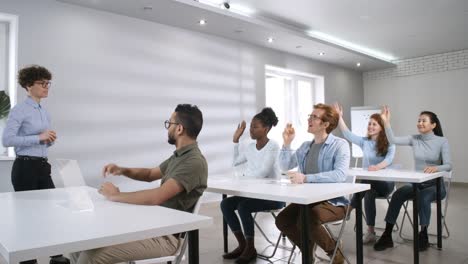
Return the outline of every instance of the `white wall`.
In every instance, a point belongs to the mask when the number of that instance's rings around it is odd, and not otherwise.
[[[0,22],[0,91],[7,90],[6,87],[7,85],[6,76],[7,56],[6,58],[7,42],[7,27],[5,23]]]
[[[423,110],[434,111],[440,118],[444,134],[449,140],[454,168],[454,181],[461,182],[468,182],[468,165],[466,161],[466,151],[468,147],[465,133],[468,129],[468,124],[465,120],[466,110],[466,100],[468,96],[468,50],[406,60],[398,65],[395,69],[364,74],[364,100],[366,105],[379,105],[388,104],[392,110],[392,126],[396,135],[408,135],[417,133],[416,124],[419,113]],[[413,168],[413,159],[410,147],[397,147],[396,163],[401,163],[407,168]]]
[[[232,134],[237,123],[243,118],[250,119],[253,114],[264,105],[264,65],[269,64],[324,76],[326,102],[340,100],[345,106],[362,105],[363,100],[362,77],[360,73],[288,54],[217,37],[145,21],[47,0],[0,0],[0,12],[19,14],[19,65],[35,63],[48,67],[54,75],[49,98],[45,103],[53,118],[52,126],[58,133],[58,141],[50,151],[50,158],[69,158],[78,160],[89,185],[98,185],[101,181],[99,176],[102,165],[112,161],[125,166],[155,166],[172,154],[173,148],[167,144],[167,133],[163,126],[163,121],[169,118],[176,104],[188,102],[198,105],[204,113],[205,123],[199,139],[200,146],[208,160],[210,174],[221,173],[231,166]],[[10,174],[11,162],[1,162],[0,167],[1,178],[0,189],[10,189]],[[20,88],[19,101],[24,100],[25,92]]]

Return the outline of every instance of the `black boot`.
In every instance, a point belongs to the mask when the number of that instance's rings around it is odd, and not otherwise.
[[[237,248],[232,251],[225,254],[223,256],[224,259],[236,259],[241,255],[244,250],[246,246],[246,241],[242,231],[235,231],[237,232],[233,232],[239,245],[238,246]]]
[[[246,240],[246,245],[243,252],[242,253],[236,260],[235,263],[238,264],[246,264],[256,259],[257,255],[257,253],[254,244],[254,238],[252,237],[248,237]]]
[[[429,247],[429,242],[428,238],[427,227],[422,227],[422,229],[419,234],[419,251],[426,251]]]
[[[386,228],[384,232],[377,242],[374,245],[374,250],[378,251],[382,251],[388,248],[392,248],[394,245],[393,246],[392,234],[393,226],[395,225],[387,223],[386,226]]]
[[[374,250],[378,251],[382,251],[388,248],[393,248],[393,242],[391,234],[389,235],[388,235],[384,233],[374,245]]]

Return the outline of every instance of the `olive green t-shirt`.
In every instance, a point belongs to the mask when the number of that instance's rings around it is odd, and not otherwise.
[[[173,179],[182,186],[184,190],[162,204],[162,206],[187,212],[191,212],[194,206],[207,187],[208,168],[206,160],[198,147],[197,142],[175,151],[171,157],[163,162],[159,166],[163,176],[162,178],[161,185],[165,183],[168,179]]]

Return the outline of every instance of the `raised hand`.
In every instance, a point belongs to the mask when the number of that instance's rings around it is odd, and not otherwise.
[[[111,163],[104,166],[102,173],[103,177],[106,177],[110,175],[116,175],[114,176],[121,175],[122,175],[122,168],[118,166],[115,164]]]
[[[246,123],[244,120],[240,123],[239,123],[237,128],[235,132],[234,131],[233,140],[234,143],[238,143],[240,138],[244,132],[244,131],[246,127]]]
[[[338,113],[340,117],[341,119],[343,115],[343,110],[341,105],[339,103],[335,102],[333,105],[334,108]]]
[[[385,125],[389,125],[390,123],[390,115],[391,117],[390,108],[386,105],[382,107],[381,113],[381,117],[385,124]]]
[[[295,131],[291,123],[287,123],[287,124],[282,134],[283,138],[283,145],[285,146],[289,146],[294,139],[295,137]]]

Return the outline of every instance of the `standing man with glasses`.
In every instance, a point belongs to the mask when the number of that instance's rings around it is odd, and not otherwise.
[[[98,191],[110,201],[142,205],[158,205],[182,211],[191,212],[207,186],[208,169],[206,160],[197,145],[197,137],[202,128],[203,120],[202,114],[198,107],[187,104],[179,104],[170,118],[163,123],[168,132],[168,143],[176,147],[174,154],[155,168],[126,168],[111,164],[106,165],[103,170],[103,176],[114,175],[122,175],[134,180],[150,182],[161,179],[160,187],[152,189],[133,192],[120,192],[119,188],[109,182],[104,183]],[[122,244],[89,250],[72,254],[72,262],[80,264],[107,264],[154,258],[172,255],[176,252],[179,242],[179,236],[175,234]]]
[[[56,188],[51,177],[51,166],[48,162],[48,148],[53,145],[57,137],[56,131],[50,129],[51,125],[50,115],[41,104],[41,100],[48,97],[48,93],[51,85],[52,74],[44,67],[37,65],[31,65],[20,70],[18,76],[18,83],[26,90],[28,95],[25,101],[16,105],[10,112],[2,138],[2,142],[5,147],[14,147],[16,156],[12,169],[11,176],[12,183],[15,191],[22,191],[46,189]],[[56,256],[51,259],[51,263],[69,263],[68,259],[61,256]],[[37,263],[36,259],[20,263]]]

